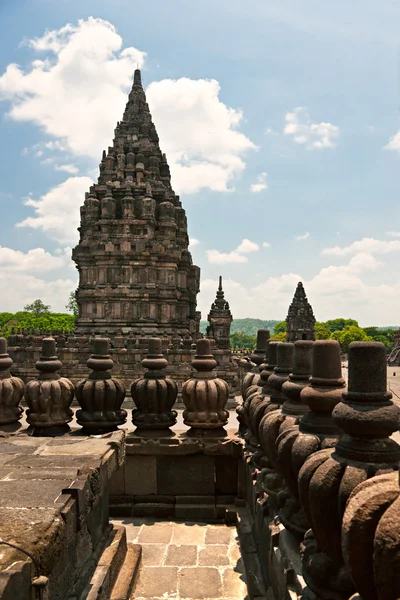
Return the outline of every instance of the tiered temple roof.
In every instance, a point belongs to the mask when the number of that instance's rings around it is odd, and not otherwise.
[[[314,329],[315,319],[312,307],[308,301],[302,282],[299,282],[296,289],[292,302],[290,306],[286,320],[286,340],[289,342],[293,342],[297,340],[315,340],[315,334]]]
[[[188,246],[187,219],[179,197],[172,189],[169,165],[159,146],[159,139],[151,116],[142,85],[140,71],[136,69],[122,121],[117,123],[113,145],[103,152],[98,183],[90,187],[81,210],[80,242],[72,252],[79,272],[79,287],[76,294],[79,307],[78,331],[86,335],[94,331],[104,334],[126,333],[130,331],[144,337],[153,335],[189,337],[198,333],[200,313],[196,312],[197,296],[199,289],[200,269],[193,265]]]

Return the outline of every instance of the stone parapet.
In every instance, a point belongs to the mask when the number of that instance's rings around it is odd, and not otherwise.
[[[226,437],[214,438],[195,438],[188,436],[186,432],[177,432],[173,437],[152,439],[129,433],[126,439],[126,458],[124,464],[114,476],[111,485],[111,512],[116,516],[152,516],[161,518],[199,520],[204,519],[208,522],[234,518],[234,507],[238,500],[243,498],[242,471],[242,441],[230,430]]]
[[[33,589],[42,589],[45,598],[53,600],[64,600],[72,594],[79,597],[96,564],[99,553],[105,545],[110,534],[108,506],[108,483],[113,474],[123,462],[125,454],[124,432],[118,432],[95,438],[80,435],[76,431],[58,438],[31,438],[26,433],[10,435],[4,434],[1,445],[0,492],[0,528],[2,541],[0,559],[0,597],[4,600],[31,600],[34,596]]]

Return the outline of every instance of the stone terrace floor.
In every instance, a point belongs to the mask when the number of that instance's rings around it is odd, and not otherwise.
[[[141,545],[143,553],[140,575],[132,597],[136,600],[163,599],[172,598],[176,600],[190,599],[235,600],[247,598],[244,566],[241,557],[236,527],[223,525],[209,525],[204,523],[159,521],[143,518],[132,519],[112,519],[113,524],[126,526],[127,540]]]

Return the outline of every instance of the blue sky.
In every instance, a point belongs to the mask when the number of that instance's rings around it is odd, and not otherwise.
[[[226,294],[235,317],[284,318],[298,279],[302,279],[318,320],[340,316],[356,318],[363,324],[400,324],[398,313],[400,234],[398,187],[400,141],[399,122],[400,93],[398,35],[400,23],[400,4],[386,0],[325,3],[315,1],[207,1],[189,4],[178,0],[137,2],[122,0],[2,0],[0,7],[1,36],[0,43],[0,185],[1,221],[0,276],[4,289],[0,310],[19,310],[27,301],[40,297],[59,310],[76,284],[76,271],[69,258],[84,192],[95,177],[102,149],[111,143],[115,122],[121,118],[132,71],[139,63],[153,118],[171,165],[173,185],[187,211],[194,261],[202,268],[200,307],[204,318],[216,290],[218,274],[224,276]]]

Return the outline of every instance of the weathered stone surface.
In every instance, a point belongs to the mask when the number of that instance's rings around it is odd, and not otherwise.
[[[309,386],[304,387],[300,394],[300,400],[310,408],[300,419],[298,426],[294,425],[281,432],[276,441],[276,463],[278,472],[282,473],[290,492],[285,504],[280,513],[280,517],[285,526],[293,533],[302,539],[309,526],[304,515],[299,499],[297,478],[300,470],[306,459],[312,454],[321,449],[334,447],[340,435],[340,430],[332,419],[332,411],[341,398],[345,387],[345,383],[341,373],[340,348],[338,342],[331,340],[317,340],[313,346],[312,374]]]
[[[155,456],[137,456],[134,461],[127,460],[125,464],[125,494],[130,495],[142,495],[157,494],[158,490],[157,479],[157,461]]]
[[[226,432],[223,428],[228,420],[229,414],[225,407],[228,400],[229,389],[227,383],[223,380],[218,378],[213,370],[217,364],[211,352],[209,339],[199,339],[197,343],[196,350],[197,354],[192,362],[192,366],[197,371],[192,378],[185,382],[182,389],[182,397],[186,408],[183,414],[184,423],[191,428],[190,432],[195,436],[211,430],[216,434],[224,436]]]
[[[346,504],[353,489],[359,484],[375,475],[390,470],[399,470],[400,446],[388,437],[398,428],[400,409],[391,402],[392,394],[386,390],[386,351],[383,344],[371,342],[353,342],[349,348],[349,373],[348,392],[343,394],[343,400],[335,407],[332,417],[344,433],[340,437],[334,450],[329,448],[316,453],[305,462],[299,474],[299,495],[316,542],[309,535],[306,540],[303,561],[304,576],[311,589],[323,598],[348,598],[354,587],[350,577],[344,566],[341,545],[341,523]]]
[[[400,558],[398,548],[400,536],[400,501],[400,491],[398,473],[394,472],[376,476],[358,485],[351,494],[343,517],[342,528],[342,547],[344,559],[355,587],[361,596],[362,600],[396,600],[400,595]]]
[[[214,494],[215,489],[214,480],[214,460],[212,457],[199,455],[201,456],[192,456],[189,461],[182,457],[159,457],[157,463],[157,492],[161,494],[184,495],[188,493],[203,495]]]
[[[222,597],[222,583],[220,574],[218,569],[214,567],[203,567],[194,569],[190,568],[183,568],[180,573],[179,584],[179,594],[181,598],[203,599],[204,598],[218,598]]]
[[[197,545],[186,545],[188,544],[177,545],[171,544],[168,548],[165,560],[165,565],[168,566],[184,567],[189,566],[197,566],[197,558],[198,550]]]
[[[307,299],[304,289],[303,284],[299,281],[292,302],[290,306],[286,320],[286,338],[288,342],[293,342],[297,340],[315,340],[315,334],[314,329],[315,319],[312,308]]]
[[[126,422],[127,412],[121,406],[125,396],[125,387],[121,380],[112,377],[110,371],[114,365],[109,353],[109,338],[94,338],[93,353],[87,364],[88,368],[92,370],[88,378],[79,382],[76,387],[76,397],[82,409],[77,411],[76,415],[77,421],[86,431],[93,433],[101,433],[113,431]]]
[[[33,435],[55,435],[69,432],[68,424],[72,419],[73,414],[70,408],[74,395],[74,386],[70,380],[62,377],[58,373],[62,366],[56,355],[56,341],[50,337],[42,340],[42,353],[35,366],[40,373],[37,379],[28,382],[25,391],[25,398],[28,406],[27,415],[27,421],[33,428]]]
[[[171,433],[169,428],[176,423],[177,412],[172,409],[177,397],[178,391],[176,383],[165,375],[165,369],[168,364],[167,360],[162,353],[162,346],[160,338],[149,338],[149,351],[147,356],[142,362],[142,366],[147,370],[142,379],[135,380],[131,386],[131,396],[137,408],[132,411],[132,420],[134,424],[138,428],[136,433],[140,435],[141,430],[152,431],[154,436],[155,432],[164,431]]]
[[[13,362],[7,351],[7,344],[5,338],[0,337],[0,425],[13,423],[17,423],[22,416],[23,410],[20,404],[24,394],[25,386],[23,382],[20,378],[12,376],[10,372]]]

